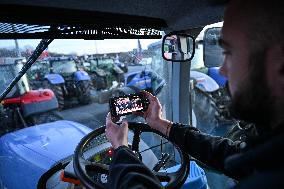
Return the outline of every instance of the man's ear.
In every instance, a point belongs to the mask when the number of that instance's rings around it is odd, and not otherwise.
[[[266,60],[266,69],[267,79],[269,90],[273,90],[271,92],[274,96],[283,98],[284,94],[284,44],[278,44],[273,46],[268,50]]]

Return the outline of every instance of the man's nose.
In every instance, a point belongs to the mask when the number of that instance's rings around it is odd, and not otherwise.
[[[222,76],[227,77],[227,70],[225,62],[224,63],[221,67],[220,66],[219,72]]]

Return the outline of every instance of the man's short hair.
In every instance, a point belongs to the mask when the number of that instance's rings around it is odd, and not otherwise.
[[[284,44],[284,26],[283,22],[284,18],[284,0],[266,0],[268,1],[260,0],[235,0],[237,4],[238,11],[242,21],[247,24],[246,27],[248,28],[247,33],[248,38],[252,43],[254,48],[262,46],[264,48],[276,43],[280,43]]]

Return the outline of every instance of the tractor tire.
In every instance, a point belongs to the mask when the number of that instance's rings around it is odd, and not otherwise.
[[[128,71],[128,67],[124,67],[122,70],[125,72],[123,73],[127,73]]]
[[[64,96],[62,88],[63,87],[59,84],[52,84],[47,81],[44,81],[44,85],[43,83],[44,88],[47,88],[52,90],[57,99],[58,103],[58,109],[61,110],[63,109],[65,104],[64,100]]]
[[[124,83],[125,81],[124,74],[118,74],[117,79],[118,82],[120,83]]]
[[[32,125],[36,125],[41,124],[52,122],[60,120],[63,120],[63,117],[58,113],[60,112],[54,111],[48,111],[50,112],[46,112],[34,115],[30,117],[30,118]]]
[[[111,96],[112,97],[116,97],[123,96],[126,94],[124,92],[118,89],[116,89],[112,91]]]
[[[54,93],[58,101],[59,110],[62,110],[63,109],[65,104],[64,99],[63,90],[62,92],[62,87],[59,85],[54,85],[51,90],[53,90]]]
[[[197,88],[195,88],[192,92],[192,107],[197,119],[197,128],[203,132],[207,133],[208,134],[212,134],[218,125],[218,120],[216,120],[215,116],[216,110],[211,106],[211,102],[209,98],[200,90]]]
[[[90,104],[92,100],[91,99],[91,82],[89,81],[79,81],[77,84],[78,96],[78,100],[80,104]]]
[[[224,136],[235,124],[236,126],[236,121],[233,119],[229,117],[228,118],[224,117],[223,113],[221,112],[224,110],[219,108],[221,107],[216,106],[216,102],[213,101],[220,101],[220,99],[227,99],[225,98],[227,97],[222,95],[218,100],[217,97],[212,97],[212,92],[208,94],[208,92],[204,92],[196,87],[193,91],[192,97],[193,109],[196,115],[197,121],[197,128],[203,132],[213,135]],[[226,106],[225,103],[224,106]]]
[[[94,84],[94,88],[97,90],[102,90],[107,88],[107,84],[106,77],[99,76],[94,74],[93,79],[92,79]]]

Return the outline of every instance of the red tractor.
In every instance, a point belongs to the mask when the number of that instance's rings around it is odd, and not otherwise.
[[[54,121],[62,119],[60,115],[57,113],[58,105],[57,99],[52,91],[48,89],[38,90],[30,90],[27,78],[25,74],[18,83],[1,103],[0,108],[0,119],[2,127],[0,135],[4,134],[8,132],[33,125]],[[26,58],[0,58],[0,91],[2,91],[6,88],[16,75],[21,69]]]

